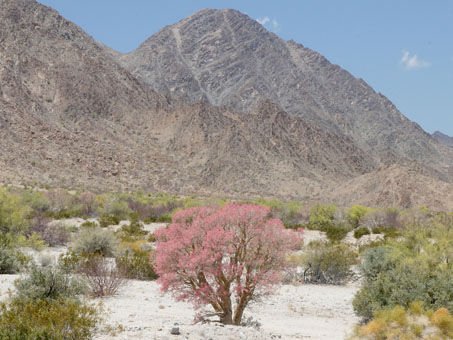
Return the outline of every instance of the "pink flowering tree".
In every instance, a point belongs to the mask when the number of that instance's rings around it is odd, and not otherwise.
[[[196,308],[206,305],[211,305],[223,324],[240,325],[245,307],[252,299],[271,292],[272,286],[278,283],[281,271],[288,266],[285,254],[301,243],[301,233],[286,230],[280,220],[271,218],[269,208],[245,204],[228,204],[220,208],[206,207],[197,207],[177,212],[168,228],[160,228],[155,234],[158,243],[155,261],[155,269],[160,276],[159,280],[162,285],[162,290],[171,292],[177,299],[192,301]]]

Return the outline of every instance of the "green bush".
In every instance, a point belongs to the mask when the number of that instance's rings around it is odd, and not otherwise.
[[[365,235],[369,235],[370,234],[370,230],[366,227],[360,227],[354,230],[354,236],[356,239],[360,239],[361,237]]]
[[[379,226],[373,228],[372,231],[373,234],[383,234],[386,239],[389,238],[396,238],[402,235],[400,231],[397,228],[393,226]]]
[[[150,257],[151,251],[143,249],[134,250],[130,249],[126,249],[122,255],[116,258],[116,265],[124,269],[128,277],[132,279],[143,280],[154,280],[158,277],[153,268]]]
[[[19,251],[5,246],[0,246],[0,274],[14,274],[20,271],[20,270],[29,259],[25,255]]]
[[[109,226],[112,225],[118,225],[120,222],[120,218],[114,215],[102,214],[99,219],[99,221],[100,227],[104,228]]]
[[[443,226],[432,226],[432,228],[417,228],[404,232],[402,241],[392,240],[388,241],[386,246],[368,249],[364,253],[363,262],[361,266],[361,271],[364,278],[364,283],[354,298],[353,305],[355,312],[366,320],[370,320],[376,310],[400,305],[407,307],[411,301],[419,300],[428,308],[435,308],[445,307],[453,312],[453,263],[452,259],[453,255],[453,230]]]
[[[310,211],[310,215],[309,219],[310,227],[313,229],[324,231],[334,226],[334,223],[336,207],[332,205],[322,205],[316,204]]]
[[[14,299],[9,303],[0,303],[0,339],[11,340],[88,340],[92,338],[95,327],[99,320],[99,314],[97,309],[75,300],[60,298],[56,300],[38,300]]]
[[[71,275],[66,273],[58,268],[40,268],[36,266],[32,266],[26,276],[15,282],[15,285],[18,297],[22,299],[33,300],[33,301],[38,300],[51,299],[56,300],[62,298],[69,298],[74,299],[87,292],[87,287],[85,283],[79,279]]]
[[[119,229],[115,232],[116,235],[121,241],[126,242],[131,242],[139,240],[145,239],[148,234],[148,231],[144,230],[144,224],[136,220],[132,220],[129,224],[124,225]]]
[[[0,188],[0,233],[20,234],[24,234],[28,229],[29,224],[28,217],[31,212],[31,209],[24,205],[23,205],[19,196],[11,193],[7,190],[3,188]]]
[[[101,255],[107,257],[113,257],[117,250],[119,242],[112,231],[99,228],[86,228],[81,230],[79,234],[77,239],[73,245],[73,249],[76,253],[81,254],[96,254]]]
[[[66,274],[75,273],[78,271],[82,260],[83,260],[83,257],[70,248],[69,248],[67,252],[65,254],[61,254],[57,262],[57,268],[59,269]]]
[[[358,228],[362,219],[369,213],[372,212],[372,209],[362,206],[358,205],[354,205],[349,209],[348,220],[349,223],[353,229]]]
[[[304,282],[330,284],[343,284],[354,274],[351,270],[351,266],[357,263],[357,254],[350,249],[348,245],[339,243],[334,244],[326,242],[319,241],[317,242],[311,242],[308,246],[305,254],[301,255],[296,261],[296,263],[304,268]]]
[[[322,231],[323,231],[327,234],[326,235],[330,242],[339,242],[344,239],[350,230],[349,227],[348,227],[343,224],[339,223],[340,224],[334,224],[326,226]]]
[[[97,223],[95,222],[86,221],[80,225],[80,228],[94,228],[98,227]]]

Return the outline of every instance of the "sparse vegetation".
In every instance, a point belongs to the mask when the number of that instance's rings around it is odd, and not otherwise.
[[[358,256],[348,245],[339,243],[332,244],[327,242],[320,241],[310,243],[304,253],[300,255],[291,255],[289,258],[304,269],[303,278],[304,282],[309,283],[336,284],[344,284],[353,274],[350,266],[357,264],[358,260]]]
[[[365,325],[356,327],[354,334],[349,340],[367,339],[371,340],[386,339],[405,339],[409,340],[426,339],[449,339],[453,338],[453,318],[449,311],[445,308],[440,308],[435,311],[431,310],[425,311],[420,300],[409,304],[408,310],[401,306],[396,306],[390,309],[379,310],[374,313],[374,318]]]
[[[32,266],[24,277],[23,277],[15,283],[18,298],[32,301],[41,300],[46,300],[51,299],[56,300],[62,298],[76,299],[80,295],[87,293],[87,287],[85,283],[76,277],[67,273],[66,273],[58,268],[41,268],[36,266]]]
[[[154,255],[151,250],[141,249],[142,248],[136,249],[131,248],[124,250],[122,255],[116,258],[116,264],[118,267],[123,269],[129,279],[130,278],[140,280],[154,280],[158,278],[158,276],[155,271],[152,263],[152,259]]]
[[[90,288],[90,293],[92,296],[99,297],[110,296],[114,295],[123,287],[127,284],[127,269],[121,266],[115,266],[115,263],[109,259],[99,255],[91,255],[83,259],[82,263],[80,264],[79,271],[85,278]]]
[[[96,325],[99,321],[99,313],[97,309],[84,303],[67,298],[36,300],[20,299],[16,298],[9,302],[0,303],[0,339],[17,340],[27,339],[28,340],[87,340],[91,339]]]
[[[428,308],[436,309],[444,307],[453,312],[453,263],[452,259],[453,253],[453,230],[451,225],[447,226],[436,223],[425,226],[413,227],[405,231],[401,240],[390,240],[385,245],[368,249],[364,253],[364,257],[360,268],[365,280],[363,286],[357,294],[353,302],[355,312],[366,320],[370,320],[376,310],[399,305],[407,307],[411,301],[419,300]]]
[[[115,235],[112,231],[99,228],[85,228],[81,230],[73,246],[74,252],[81,254],[94,254],[101,255],[107,257],[114,257],[115,254],[118,248],[119,242]]]

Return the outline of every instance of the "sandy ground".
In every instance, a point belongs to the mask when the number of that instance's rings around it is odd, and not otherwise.
[[[195,313],[191,304],[175,301],[169,294],[162,294],[157,282],[131,280],[115,297],[91,300],[96,303],[102,301],[105,322],[94,339],[99,340],[144,340],[221,339],[225,340],[242,339],[256,340],[261,339],[344,339],[358,320],[354,315],[351,304],[354,295],[357,289],[356,285],[342,286],[300,285],[284,285],[277,289],[277,294],[266,297],[261,301],[248,306],[245,313],[245,318],[251,317],[262,325],[259,330],[252,327],[221,326],[217,323],[203,324],[193,324]],[[14,289],[13,282],[19,275],[0,275],[0,300],[6,299],[9,289]],[[181,335],[171,335],[170,330],[177,324]]]

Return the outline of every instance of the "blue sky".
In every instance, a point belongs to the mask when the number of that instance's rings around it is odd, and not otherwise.
[[[404,115],[416,122],[429,132],[438,130],[453,136],[453,0],[417,0],[282,0],[278,1],[238,0],[176,0],[168,1],[146,0],[38,0],[42,3],[57,9],[63,16],[79,25],[97,40],[121,52],[131,51],[151,35],[163,27],[174,23],[200,9],[207,8],[235,8],[264,23],[265,27],[287,40],[291,39],[321,53],[331,61],[366,81],[377,91],[388,97]]]

